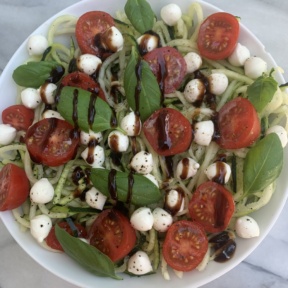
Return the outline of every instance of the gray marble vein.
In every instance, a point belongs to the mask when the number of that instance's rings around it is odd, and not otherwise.
[[[239,265],[226,274],[203,287],[208,288],[284,288],[288,286],[288,202],[285,207],[275,225],[268,235],[255,251]],[[288,0],[209,0],[209,2],[228,12],[241,16],[242,22],[262,41],[266,48],[273,56],[278,64],[285,70],[284,77],[288,80],[288,21],[287,17],[288,9]],[[69,5],[77,2],[77,0],[63,0],[59,1],[51,0],[0,0],[0,39],[1,43],[0,50],[0,74],[12,55],[27,36],[42,23],[54,14]],[[28,287],[37,288],[59,287],[64,288],[75,288],[77,287],[57,277],[44,269],[25,253],[9,234],[0,220],[0,288]]]

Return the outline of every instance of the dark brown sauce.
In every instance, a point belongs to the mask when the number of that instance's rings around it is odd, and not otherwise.
[[[72,182],[76,185],[78,185],[80,180],[85,177],[86,174],[85,173],[82,169],[82,168],[78,166],[76,167],[75,168],[72,173]]]
[[[173,160],[173,156],[168,156],[164,157],[165,162],[166,170],[164,171],[166,180],[170,179],[174,177]]]
[[[45,82],[40,88],[40,91],[39,91],[41,99],[43,103],[48,104],[48,101],[46,97],[46,89],[49,84],[50,84],[49,82]]]
[[[115,134],[114,134],[110,136],[109,139],[109,145],[111,149],[115,152],[119,152],[119,136]]]
[[[214,261],[222,263],[227,261],[231,259],[233,256],[235,252],[236,248],[236,243],[233,239],[229,239],[222,247],[218,249],[215,253]]]
[[[72,119],[74,124],[74,128],[71,132],[71,137],[76,139],[80,137],[80,133],[78,123],[78,90],[76,89],[74,89],[73,94],[73,104],[72,115]]]
[[[186,179],[188,175],[189,169],[189,159],[187,158],[183,158],[181,161],[183,166],[182,173],[181,171],[180,179]]]
[[[225,196],[222,195],[222,193],[217,193],[217,195],[214,204],[214,208],[215,224],[215,228],[224,226],[226,211],[228,206],[228,202]]]
[[[111,169],[108,176],[108,189],[110,196],[112,200],[118,200],[117,189],[116,178],[117,170],[113,169]]]
[[[96,114],[96,110],[95,105],[97,98],[97,94],[92,93],[90,96],[90,99],[88,109],[88,122],[90,129],[92,129],[92,125],[93,125]]]
[[[137,82],[135,89],[134,97],[135,99],[135,113],[139,114],[140,97],[141,89],[142,89],[141,85],[141,81],[142,65],[141,59],[140,58],[135,67],[135,71]]]
[[[128,189],[126,202],[127,204],[131,203],[132,198],[133,194],[134,177],[134,172],[132,171],[131,170],[128,176]]]
[[[94,150],[98,143],[98,142],[96,138],[92,137],[89,141],[87,147],[88,145],[88,153],[87,158],[86,160],[88,164],[93,164],[94,160]]]
[[[121,160],[122,156],[122,153],[117,152],[113,151],[112,150],[109,156],[113,164],[117,166],[121,166],[122,164]]]
[[[162,104],[164,100],[165,82],[167,75],[166,61],[163,54],[162,56],[161,52],[158,57],[159,72],[158,73],[157,78],[159,85],[159,86],[161,93],[161,102]]]
[[[50,74],[47,80],[45,81],[51,83],[56,83],[60,81],[65,72],[65,68],[61,65],[57,65],[54,69],[52,69]]]
[[[131,136],[133,137],[130,137],[131,142],[131,146],[132,154],[135,155],[139,152],[138,149],[137,144],[137,140],[135,136]]]
[[[172,207],[167,203],[168,199],[168,192],[170,191],[166,191],[164,206],[164,209],[169,212],[172,216],[176,215],[177,213],[180,209],[182,205],[183,200],[185,196],[185,193],[182,188],[178,187],[175,189],[178,193],[178,200],[176,204]]]
[[[158,145],[159,149],[163,151],[171,149],[172,143],[170,136],[169,118],[169,114],[168,113],[164,108],[159,114],[156,121],[156,127],[158,127]]]
[[[225,184],[225,177],[227,172],[226,167],[224,162],[220,161],[217,161],[215,162],[216,166],[216,174],[211,180],[220,184],[223,185]]]

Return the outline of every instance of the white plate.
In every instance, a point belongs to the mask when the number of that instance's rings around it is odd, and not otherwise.
[[[1,212],[0,217],[12,236],[25,251],[35,260],[46,269],[58,276],[69,282],[82,287],[100,287],[111,288],[116,286],[119,288],[131,286],[144,287],[150,286],[164,285],[168,288],[181,287],[197,287],[206,284],[229,271],[247,257],[260,243],[265,237],[272,227],[277,219],[284,205],[288,195],[288,178],[282,173],[278,181],[277,189],[268,205],[252,215],[259,224],[261,231],[261,236],[250,240],[237,239],[237,249],[235,255],[229,262],[222,264],[211,262],[205,271],[201,272],[195,271],[185,273],[184,277],[181,281],[171,273],[172,278],[171,281],[164,281],[160,274],[142,278],[126,277],[124,281],[118,281],[107,278],[100,278],[95,276],[84,270],[76,263],[69,258],[62,254],[49,252],[40,247],[30,235],[29,233],[21,233],[11,213],[12,212]],[[31,34],[46,34],[48,28],[53,19],[62,14],[69,14],[80,15],[87,11],[95,9],[103,10],[112,14],[117,10],[123,10],[126,0],[86,0],[78,3],[62,11],[50,19]],[[0,112],[6,107],[15,103],[16,87],[11,77],[14,69],[27,59],[26,40],[19,48],[7,65],[0,78],[0,91],[8,97],[1,98]],[[241,24],[240,42],[245,45],[250,49],[252,55],[258,55],[268,62],[269,68],[277,66],[271,56],[265,52],[264,47],[258,39]],[[205,15],[210,14],[218,10],[215,6],[199,1],[202,3]],[[167,0],[153,1],[153,8],[157,11],[164,5],[170,2]],[[190,0],[181,0],[179,4],[184,11],[192,1]],[[286,161],[282,171],[287,171],[288,167],[288,163]],[[283,82],[284,80],[281,75],[277,75],[278,81]],[[287,159],[287,148],[285,151],[285,159]],[[99,5],[95,5],[98,1]]]

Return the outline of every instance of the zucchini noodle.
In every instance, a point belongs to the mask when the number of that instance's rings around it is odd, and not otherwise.
[[[12,162],[24,168],[31,185],[35,184],[40,178],[47,178],[54,189],[54,198],[50,203],[42,204],[32,203],[29,198],[22,206],[12,211],[14,217],[23,231],[30,228],[30,220],[37,215],[44,214],[51,218],[54,223],[71,216],[89,229],[98,215],[98,211],[94,212],[88,211],[89,206],[85,201],[81,201],[77,195],[85,192],[91,184],[87,179],[81,179],[77,184],[72,178],[73,172],[77,166],[84,170],[91,167],[80,157],[80,153],[85,149],[80,147],[76,158],[58,167],[47,167],[32,161],[25,145],[17,142],[10,145],[0,147],[0,155],[1,165]],[[217,161],[217,155],[224,151],[213,141],[207,147],[193,142],[187,151],[175,156],[172,164],[174,171],[179,160],[188,156],[201,165],[196,174],[190,180],[183,180],[175,178],[166,180],[169,168],[165,158],[156,153],[146,138],[143,132],[134,139],[130,139],[130,145],[127,154],[123,156],[122,166],[117,166],[109,156],[111,151],[107,144],[109,131],[105,131],[99,145],[105,149],[105,161],[102,168],[128,171],[130,167],[130,161],[134,144],[138,149],[148,151],[152,156],[154,165],[151,173],[156,179],[163,194],[169,189],[180,187],[184,192],[184,209],[172,217],[176,220],[189,219],[188,204],[196,188],[208,179],[205,172],[209,165]],[[203,104],[198,107],[191,105],[184,96],[183,89],[169,94],[164,95],[164,105],[178,110],[191,122],[208,120],[229,101],[239,96],[247,97],[247,88],[255,81],[245,75],[243,68],[235,67],[225,60],[216,61],[207,59],[203,59],[201,70],[205,76],[214,73],[223,73],[229,78],[229,84],[223,95],[217,96],[215,110]],[[125,44],[122,50],[113,54],[104,60],[98,72],[98,82],[106,97],[108,104],[113,107],[118,123],[131,111],[125,97],[124,80],[124,72],[131,53],[131,45],[140,35],[133,27],[123,11],[116,12],[117,25],[125,38]],[[162,20],[155,21],[152,30],[159,35],[161,45],[176,47],[183,56],[189,52],[199,53],[197,43],[199,28],[204,19],[203,12],[200,4],[195,2],[189,8],[175,26],[174,35]],[[62,65],[67,72],[71,60],[80,55],[80,50],[75,45],[75,26],[79,17],[71,15],[64,15],[55,19],[50,26],[47,37],[51,49],[46,56],[46,60],[53,60]],[[233,196],[237,207],[233,218],[248,214],[259,209],[268,203],[275,189],[275,182],[264,189],[253,194],[253,199],[244,194],[243,187],[243,174],[244,160],[250,148],[225,151],[229,163],[234,156],[237,169],[234,179],[225,184],[231,190],[236,186]],[[164,278],[169,281],[170,277],[167,264],[163,256],[163,237],[153,228],[148,232],[137,235],[146,239],[140,248],[149,255],[155,272],[159,267]],[[288,132],[288,97],[279,90],[278,101],[268,107],[263,113],[269,123],[269,127],[282,124]],[[33,124],[40,120],[46,105],[40,105],[36,108]],[[210,260],[210,247],[204,259],[197,269],[201,272]],[[115,270],[124,273],[127,269],[127,256]],[[120,95],[121,101],[117,102],[111,93],[115,89]],[[184,272],[173,270],[177,277],[182,278]],[[128,209],[131,215],[137,207],[131,204]],[[56,253],[44,242],[42,246]],[[163,201],[154,205],[163,206]],[[18,94],[17,102],[21,102]],[[118,126],[116,129],[123,132]],[[22,137],[19,133],[18,140]],[[18,88],[19,94],[22,88]],[[66,40],[61,42],[62,37]]]

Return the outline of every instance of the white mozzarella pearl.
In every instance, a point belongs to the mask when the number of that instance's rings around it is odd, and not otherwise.
[[[129,146],[129,139],[127,135],[125,135],[119,131],[111,131],[108,137],[108,145],[113,151],[118,152],[126,152]]]
[[[222,73],[212,73],[212,74],[208,76],[209,85],[209,89],[211,93],[217,95],[221,95],[227,89],[229,82],[229,81],[226,75]]]
[[[47,215],[41,214],[42,215],[38,215],[32,218],[30,222],[30,232],[33,237],[40,243],[47,237],[52,227],[52,222],[50,218]]]
[[[0,136],[1,134],[0,141],[0,145],[7,145],[12,143],[16,137],[17,133],[17,130],[13,127],[7,124],[0,124]]]
[[[86,192],[85,197],[86,202],[89,206],[94,208],[97,209],[102,210],[104,206],[107,199],[107,197],[94,187],[91,188],[91,189]]]
[[[21,97],[22,104],[26,107],[31,109],[35,109],[42,101],[40,94],[38,90],[34,88],[24,88],[26,89],[22,90],[20,95]]]
[[[178,207],[178,212],[177,210],[176,215],[184,210],[184,207],[185,203],[184,199],[177,190],[173,189],[172,189],[167,192],[165,200],[165,206],[174,211],[176,207],[177,209]],[[181,202],[179,206],[179,204],[180,200]]]
[[[142,125],[140,118],[132,111],[124,117],[121,121],[120,125],[121,129],[123,129],[128,136],[135,136],[139,135],[141,131]]]
[[[192,73],[199,69],[201,67],[202,63],[202,59],[199,54],[198,54],[194,52],[188,52],[184,57],[185,63],[186,61],[187,69],[187,73]]]
[[[104,150],[101,146],[97,145],[96,145],[93,150],[87,147],[81,154],[82,158],[93,168],[97,168],[102,167],[103,164],[105,160],[105,155]],[[90,158],[92,158],[92,163],[90,163]]]
[[[190,158],[185,158],[178,162],[176,169],[176,177],[179,179],[185,180],[194,176],[197,172],[200,166],[194,159]]]
[[[198,122],[194,125],[194,137],[193,141],[199,145],[208,146],[212,140],[214,133],[214,125],[213,121],[209,120],[204,121]]]
[[[182,12],[180,7],[176,4],[172,3],[163,7],[160,12],[160,15],[162,19],[168,26],[172,26],[176,25],[179,20],[180,20],[182,16]]]
[[[133,169],[138,173],[143,174],[149,174],[153,169],[153,158],[151,153],[145,151],[141,151],[136,154],[133,157],[130,164]]]
[[[245,46],[240,44],[238,42],[234,50],[230,56],[228,58],[229,63],[234,66],[238,67],[243,66],[246,60],[250,57],[250,53],[249,49]]]
[[[266,135],[267,135],[271,133],[276,133],[280,140],[283,148],[287,145],[287,140],[288,142],[287,136],[287,132],[284,127],[283,127],[279,125],[274,125],[276,126],[273,126],[268,129],[267,128]]]
[[[159,207],[158,207],[154,209],[152,214],[154,219],[153,227],[156,231],[161,232],[166,232],[173,222],[173,217],[168,212],[163,209]]]
[[[48,47],[48,40],[42,35],[31,35],[28,40],[27,47],[29,55],[42,55]]]
[[[58,111],[51,110],[49,109],[50,110],[45,110],[43,114],[42,113],[42,117],[43,119],[48,118],[55,118],[59,119],[64,120],[64,119]]]
[[[103,136],[101,132],[95,132],[91,130],[90,129],[88,133],[83,131],[80,132],[80,140],[81,144],[86,145],[88,145],[89,141],[94,138],[98,143],[102,141],[103,140]]]
[[[229,181],[231,174],[231,167],[227,163],[220,161],[219,161],[209,165],[204,171],[207,176],[209,180],[213,180],[215,176],[216,177],[223,176],[224,173],[224,183],[226,183]],[[221,171],[218,170],[220,169]],[[220,174],[222,175],[219,175]]]
[[[206,89],[204,83],[199,79],[191,79],[186,85],[183,94],[185,98],[189,103],[193,103],[197,101],[202,99],[206,91]]]
[[[98,57],[94,55],[90,54],[81,54],[77,59],[77,66],[80,71],[86,74],[91,75],[97,71],[100,67],[102,63],[101,59]]]
[[[120,31],[114,26],[112,26],[104,32],[103,33],[101,39],[101,45],[102,45],[104,49],[115,52],[119,51],[123,49],[124,41],[123,37]]]
[[[259,57],[253,56],[255,57],[250,57],[245,61],[244,65],[244,69],[245,75],[253,79],[255,79],[261,76],[262,76],[263,73],[267,73],[267,64],[264,60]]]
[[[151,174],[145,174],[144,176],[147,178],[154,184],[159,188],[159,184],[155,176]]]
[[[147,254],[148,253],[146,253],[142,251],[138,251],[133,255],[132,255],[128,261],[128,271],[133,274],[136,275],[143,275],[148,273],[152,271],[153,269],[149,258]]]
[[[49,202],[53,199],[54,195],[54,189],[52,185],[47,178],[41,178],[41,179],[34,183],[30,190],[30,198],[32,202],[39,204],[45,204]]]
[[[54,94],[55,90],[56,92],[57,86],[57,85],[53,83],[43,84],[38,90],[38,91],[40,94],[42,101],[46,103],[44,104],[53,104],[55,103]]]
[[[260,229],[257,222],[252,217],[248,216],[244,216],[242,217],[241,217],[236,220],[235,229],[238,236],[242,238],[249,238],[258,237],[260,234]]]
[[[154,221],[154,219],[151,211],[150,208],[146,207],[141,207],[139,208],[133,212],[130,218],[130,222],[133,228],[139,231],[148,231],[152,229]]]
[[[159,43],[159,38],[157,36],[150,34],[143,34],[145,35],[141,35],[137,40],[138,45],[140,45],[142,51],[149,52],[150,52],[156,48],[158,47]]]

